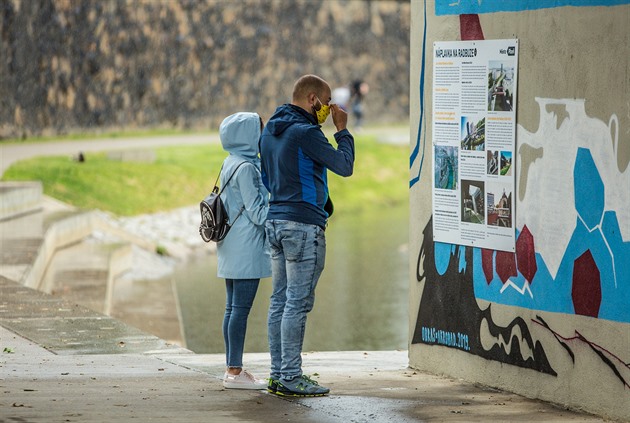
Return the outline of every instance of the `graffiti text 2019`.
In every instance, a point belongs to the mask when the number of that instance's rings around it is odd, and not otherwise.
[[[468,335],[436,329],[437,328],[432,328],[422,327],[422,341],[426,343],[433,343],[461,349],[466,351],[470,350],[468,339]]]

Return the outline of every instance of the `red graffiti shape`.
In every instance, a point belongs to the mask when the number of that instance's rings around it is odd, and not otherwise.
[[[518,270],[524,276],[527,281],[531,283],[537,271],[537,267],[534,244],[534,240],[533,236],[527,227],[528,226],[524,226],[516,242],[516,253]]]
[[[597,317],[598,315],[601,302],[601,294],[600,273],[589,249],[575,260],[573,270],[572,293],[572,297],[575,313],[586,316]]]
[[[503,283],[504,283],[508,280],[510,276],[517,276],[516,261],[514,253],[507,252],[503,251],[497,251],[496,256],[496,270],[498,275]]]
[[[490,284],[493,279],[494,273],[493,264],[493,260],[494,250],[485,249],[481,249],[482,259],[482,267],[486,280],[487,284]]]
[[[481,26],[478,14],[463,14],[459,15],[460,21],[460,36],[462,41],[477,40],[484,40],[484,35]]]

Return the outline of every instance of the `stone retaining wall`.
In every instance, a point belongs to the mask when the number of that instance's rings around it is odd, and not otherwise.
[[[360,78],[371,85],[366,104],[367,121],[400,121],[408,119],[410,5],[408,1],[358,1],[248,0],[226,1],[198,0],[3,0],[0,6],[0,139],[35,135],[108,130],[119,128],[215,128],[224,116],[238,110],[256,110],[267,119],[277,106],[289,99],[294,79],[305,73],[318,73],[336,87]]]

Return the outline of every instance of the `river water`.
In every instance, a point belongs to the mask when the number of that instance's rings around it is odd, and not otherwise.
[[[308,318],[303,351],[385,350],[406,349],[408,337],[408,206],[404,206],[356,216],[333,216],[326,231],[327,245],[326,266],[316,290],[315,306]],[[174,274],[181,312],[186,347],[197,353],[220,353],[224,351],[222,324],[225,302],[224,280],[216,277],[216,255],[196,257],[176,268]],[[272,279],[262,279],[249,319],[245,348],[246,352],[268,352],[266,320]]]

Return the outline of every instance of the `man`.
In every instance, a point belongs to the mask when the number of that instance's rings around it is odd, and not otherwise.
[[[295,83],[291,103],[278,107],[265,128],[261,137],[261,153],[263,176],[271,196],[266,225],[266,235],[271,247],[273,288],[268,317],[268,331],[271,359],[271,367],[268,391],[285,396],[320,396],[330,391],[302,373],[301,357],[307,314],[313,309],[315,288],[324,266],[325,256],[325,228],[333,206],[328,194],[327,169],[341,176],[351,176],[354,163],[354,140],[347,128],[347,113],[337,105],[331,103],[331,89],[327,82],[315,75],[305,75]],[[337,131],[334,136],[338,146],[336,150],[328,141],[320,128],[330,112]]]

